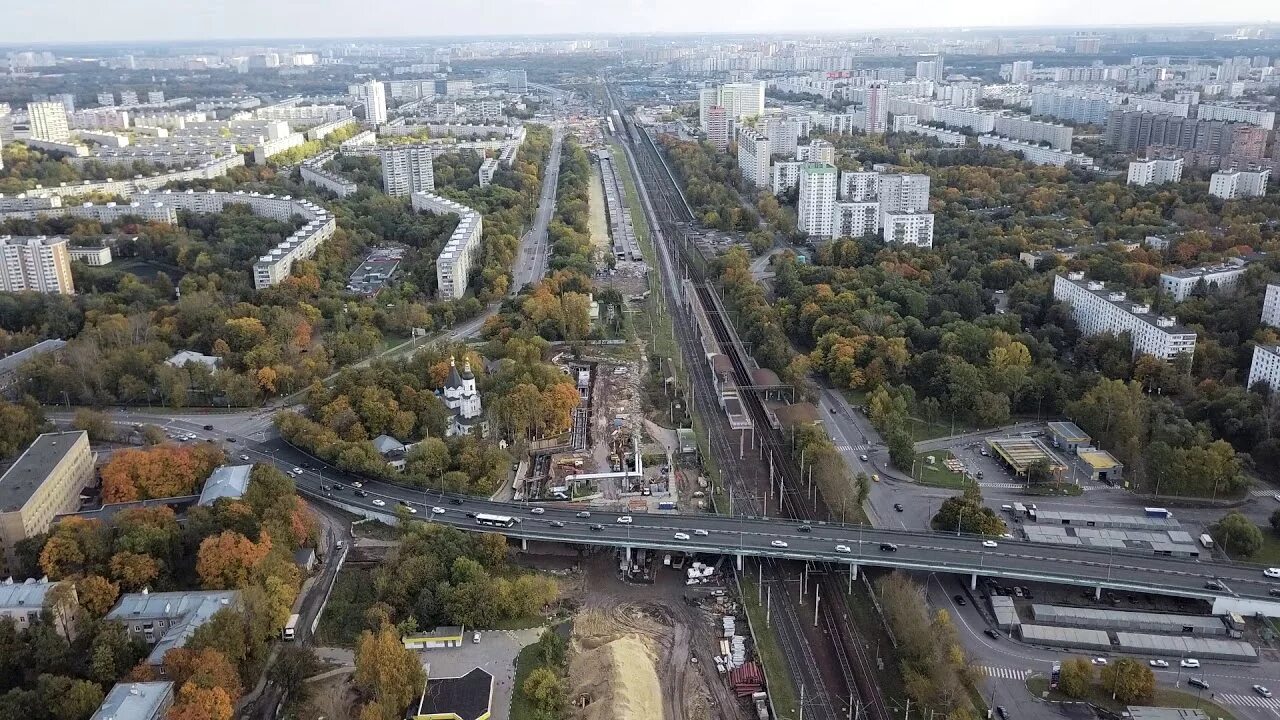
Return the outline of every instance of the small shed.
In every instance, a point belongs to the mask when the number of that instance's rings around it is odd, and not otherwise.
[[[1076,453],[1089,469],[1091,479],[1098,482],[1113,483],[1122,480],[1124,465],[1107,451],[1091,447],[1076,448]]]
[[[1090,436],[1083,432],[1075,423],[1066,421],[1048,422],[1049,431],[1055,447],[1071,452],[1082,446],[1088,446],[1091,442]]]
[[[464,626],[441,626],[431,630],[402,637],[404,648],[412,650],[450,648],[456,648],[462,646],[464,633]]]

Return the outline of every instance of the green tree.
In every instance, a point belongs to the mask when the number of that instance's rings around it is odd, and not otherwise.
[[[1212,535],[1228,554],[1238,557],[1250,557],[1260,550],[1264,541],[1261,529],[1239,511],[1232,511],[1218,521],[1213,530]]]
[[[1148,703],[1153,699],[1155,690],[1155,677],[1153,671],[1141,662],[1131,658],[1123,658],[1103,668],[1101,674],[1101,684],[1104,689],[1111,692],[1117,701],[1127,704],[1136,703]]]
[[[546,666],[541,666],[533,670],[526,678],[521,688],[521,692],[540,710],[547,712],[557,712],[564,706],[565,685],[555,670]]]
[[[1090,660],[1082,657],[1072,657],[1062,663],[1058,687],[1059,691],[1070,697],[1077,698],[1084,698],[1088,693],[1093,681],[1093,668]]]

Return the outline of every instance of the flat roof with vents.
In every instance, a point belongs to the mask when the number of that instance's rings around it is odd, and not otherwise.
[[[53,468],[60,463],[79,438],[88,436],[84,431],[46,433],[38,436],[11,467],[0,478],[0,512],[14,512],[20,510],[31,498],[48,477]]]

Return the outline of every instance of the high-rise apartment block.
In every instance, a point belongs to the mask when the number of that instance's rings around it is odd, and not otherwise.
[[[1121,152],[1143,152],[1150,148],[1190,151],[1207,156],[1248,161],[1261,159],[1264,155],[1268,131],[1261,127],[1245,123],[1180,117],[1172,115],[1117,110],[1109,113],[1104,137],[1108,145]]]
[[[1270,169],[1243,171],[1233,169],[1212,173],[1210,181],[1209,194],[1224,199],[1229,200],[1253,197],[1260,197],[1264,195],[1270,174]]]
[[[1261,319],[1261,323],[1273,327],[1280,328],[1280,285],[1274,284],[1268,284],[1265,295]]]
[[[932,58],[934,59],[918,61],[916,65],[915,78],[925,80],[931,80],[935,82],[942,82],[945,78],[945,60],[942,55],[938,55]]]
[[[738,130],[737,142],[739,167],[745,179],[757,187],[763,188],[770,185],[770,142],[768,137],[751,128],[743,127]]]
[[[807,163],[800,169],[799,192],[797,211],[797,228],[813,237],[830,238],[833,233],[833,213],[837,197],[838,171],[834,165],[822,163]]]
[[[1270,345],[1255,345],[1250,371],[1246,384],[1246,388],[1251,388],[1259,382],[1269,386],[1272,391],[1280,389],[1280,346]]]
[[[439,214],[456,214],[459,219],[458,225],[436,259],[437,279],[437,296],[443,300],[456,300],[464,297],[468,286],[470,274],[479,250],[483,229],[482,217],[480,213],[457,202],[427,192],[416,192],[410,197],[414,211],[427,211]]]
[[[777,195],[799,187],[801,171],[806,163],[802,161],[776,161],[771,166],[771,182],[772,192]]]
[[[120,91],[120,104],[123,106],[133,106],[138,104],[138,96],[136,91],[128,90]]]
[[[1269,130],[1275,129],[1276,112],[1263,109],[1237,105],[1199,104],[1197,108],[1197,118],[1203,120],[1221,120],[1235,122],[1241,122],[1257,126]]]
[[[1178,156],[1173,158],[1136,160],[1129,163],[1127,184],[1143,186],[1161,184],[1180,181],[1184,164],[1184,160]]]
[[[1074,88],[1061,88],[1046,86],[1036,86],[1031,93],[1032,116],[1049,116],[1080,123],[1105,124],[1109,113],[1121,103],[1121,96],[1115,93],[1079,90]]]
[[[880,173],[874,172],[848,171],[840,173],[839,198],[852,202],[858,202],[877,201],[879,194],[879,185]]]
[[[920,174],[881,174],[878,179],[878,198],[883,212],[927,212],[929,199],[930,179],[928,175]]]
[[[66,239],[57,237],[20,237],[0,236],[0,292],[18,292],[27,291],[48,294],[75,294]]]
[[[512,70],[507,72],[507,77],[508,91],[517,94],[525,94],[528,90],[527,71],[522,68],[517,70]]]
[[[30,132],[33,139],[57,142],[67,142],[70,138],[66,107],[60,102],[34,102],[28,104]]]
[[[825,140],[819,139],[814,139],[807,147],[808,149],[803,159],[811,162],[835,165],[836,161],[836,153],[834,145]]]
[[[932,247],[934,230],[934,217],[933,213],[908,211],[906,212],[882,212],[880,229],[886,243],[902,245],[912,245],[925,248]]]
[[[76,112],[76,97],[74,93],[62,93],[50,98],[61,103],[64,107],[66,113],[70,114]]]
[[[389,146],[378,151],[382,161],[382,172],[385,194],[392,196],[407,196],[417,192],[430,192],[434,190],[433,149],[426,145],[404,145],[402,146]]]
[[[110,92],[102,92],[97,94],[96,99],[99,106],[106,107],[111,107],[116,105],[114,95]]]
[[[90,449],[88,434],[82,431],[44,433],[38,436],[0,478],[0,576],[6,576],[17,560],[17,545],[20,541],[47,531],[55,515],[75,511],[79,506],[79,494],[94,478],[94,457]]]
[[[1073,272],[1066,275],[1056,275],[1054,282],[1054,297],[1071,305],[1074,317],[1082,333],[1089,336],[1105,333],[1130,335],[1133,355],[1147,354],[1165,360],[1171,360],[1185,354],[1189,360],[1195,351],[1196,333],[1178,324],[1176,317],[1153,315],[1150,306],[1128,300],[1125,292],[1108,290],[1102,282],[1085,280],[1083,273]]]
[[[708,142],[720,152],[727,151],[733,137],[734,121],[723,106],[716,105],[707,109],[706,118],[706,130]]]
[[[1011,65],[1010,82],[1016,84],[1025,83],[1029,81],[1034,65],[1033,61],[1029,60],[1014,61]]]
[[[365,108],[365,118],[367,122],[376,125],[386,124],[388,118],[387,113],[385,87],[381,82],[371,78],[368,82],[351,86],[349,90]]]
[[[868,134],[881,134],[888,131],[888,117],[889,109],[887,84],[880,82],[872,82],[865,88],[863,111],[865,115],[863,130]]]
[[[833,237],[861,237],[867,235],[877,234],[880,229],[880,212],[879,203],[874,201],[836,202],[833,217]]]
[[[993,127],[995,134],[1032,143],[1046,143],[1054,149],[1069,151],[1072,146],[1073,130],[1069,126],[1033,120],[1030,116],[1001,116],[994,117]]]
[[[734,122],[764,115],[765,82],[761,81],[749,82],[728,83],[718,87],[702,89],[699,94],[701,127],[705,131],[707,127],[707,110],[714,106],[723,107]]]

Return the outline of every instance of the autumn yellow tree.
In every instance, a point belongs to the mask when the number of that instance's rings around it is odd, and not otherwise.
[[[241,692],[240,680],[234,665],[219,651],[212,648],[194,650],[183,647],[170,650],[164,655],[163,664],[166,677],[174,682],[175,686],[182,687],[192,685],[207,689],[220,689],[234,702]]]
[[[222,688],[203,688],[190,683],[182,687],[178,694],[177,702],[170,708],[166,716],[167,720],[230,720],[233,716],[233,702]]]
[[[108,612],[115,603],[119,595],[119,587],[104,577],[97,575],[90,575],[76,581],[76,591],[82,608],[93,618],[101,618]]]
[[[385,625],[376,632],[364,631],[358,639],[355,654],[355,683],[364,695],[385,710],[384,715],[385,720],[395,720],[416,694],[422,691],[426,680],[425,673],[419,660],[413,652],[405,649],[393,627]]]
[[[263,532],[260,542],[256,543],[237,532],[227,530],[215,536],[208,537],[201,543],[197,556],[196,570],[205,589],[243,588],[252,582],[254,572],[271,550],[270,536]]]
[[[225,461],[225,453],[213,443],[202,443],[194,446],[182,447],[162,445],[142,450],[127,449],[116,452],[102,470],[102,494],[105,502],[115,503],[162,497],[171,497],[194,494],[213,469]]]

